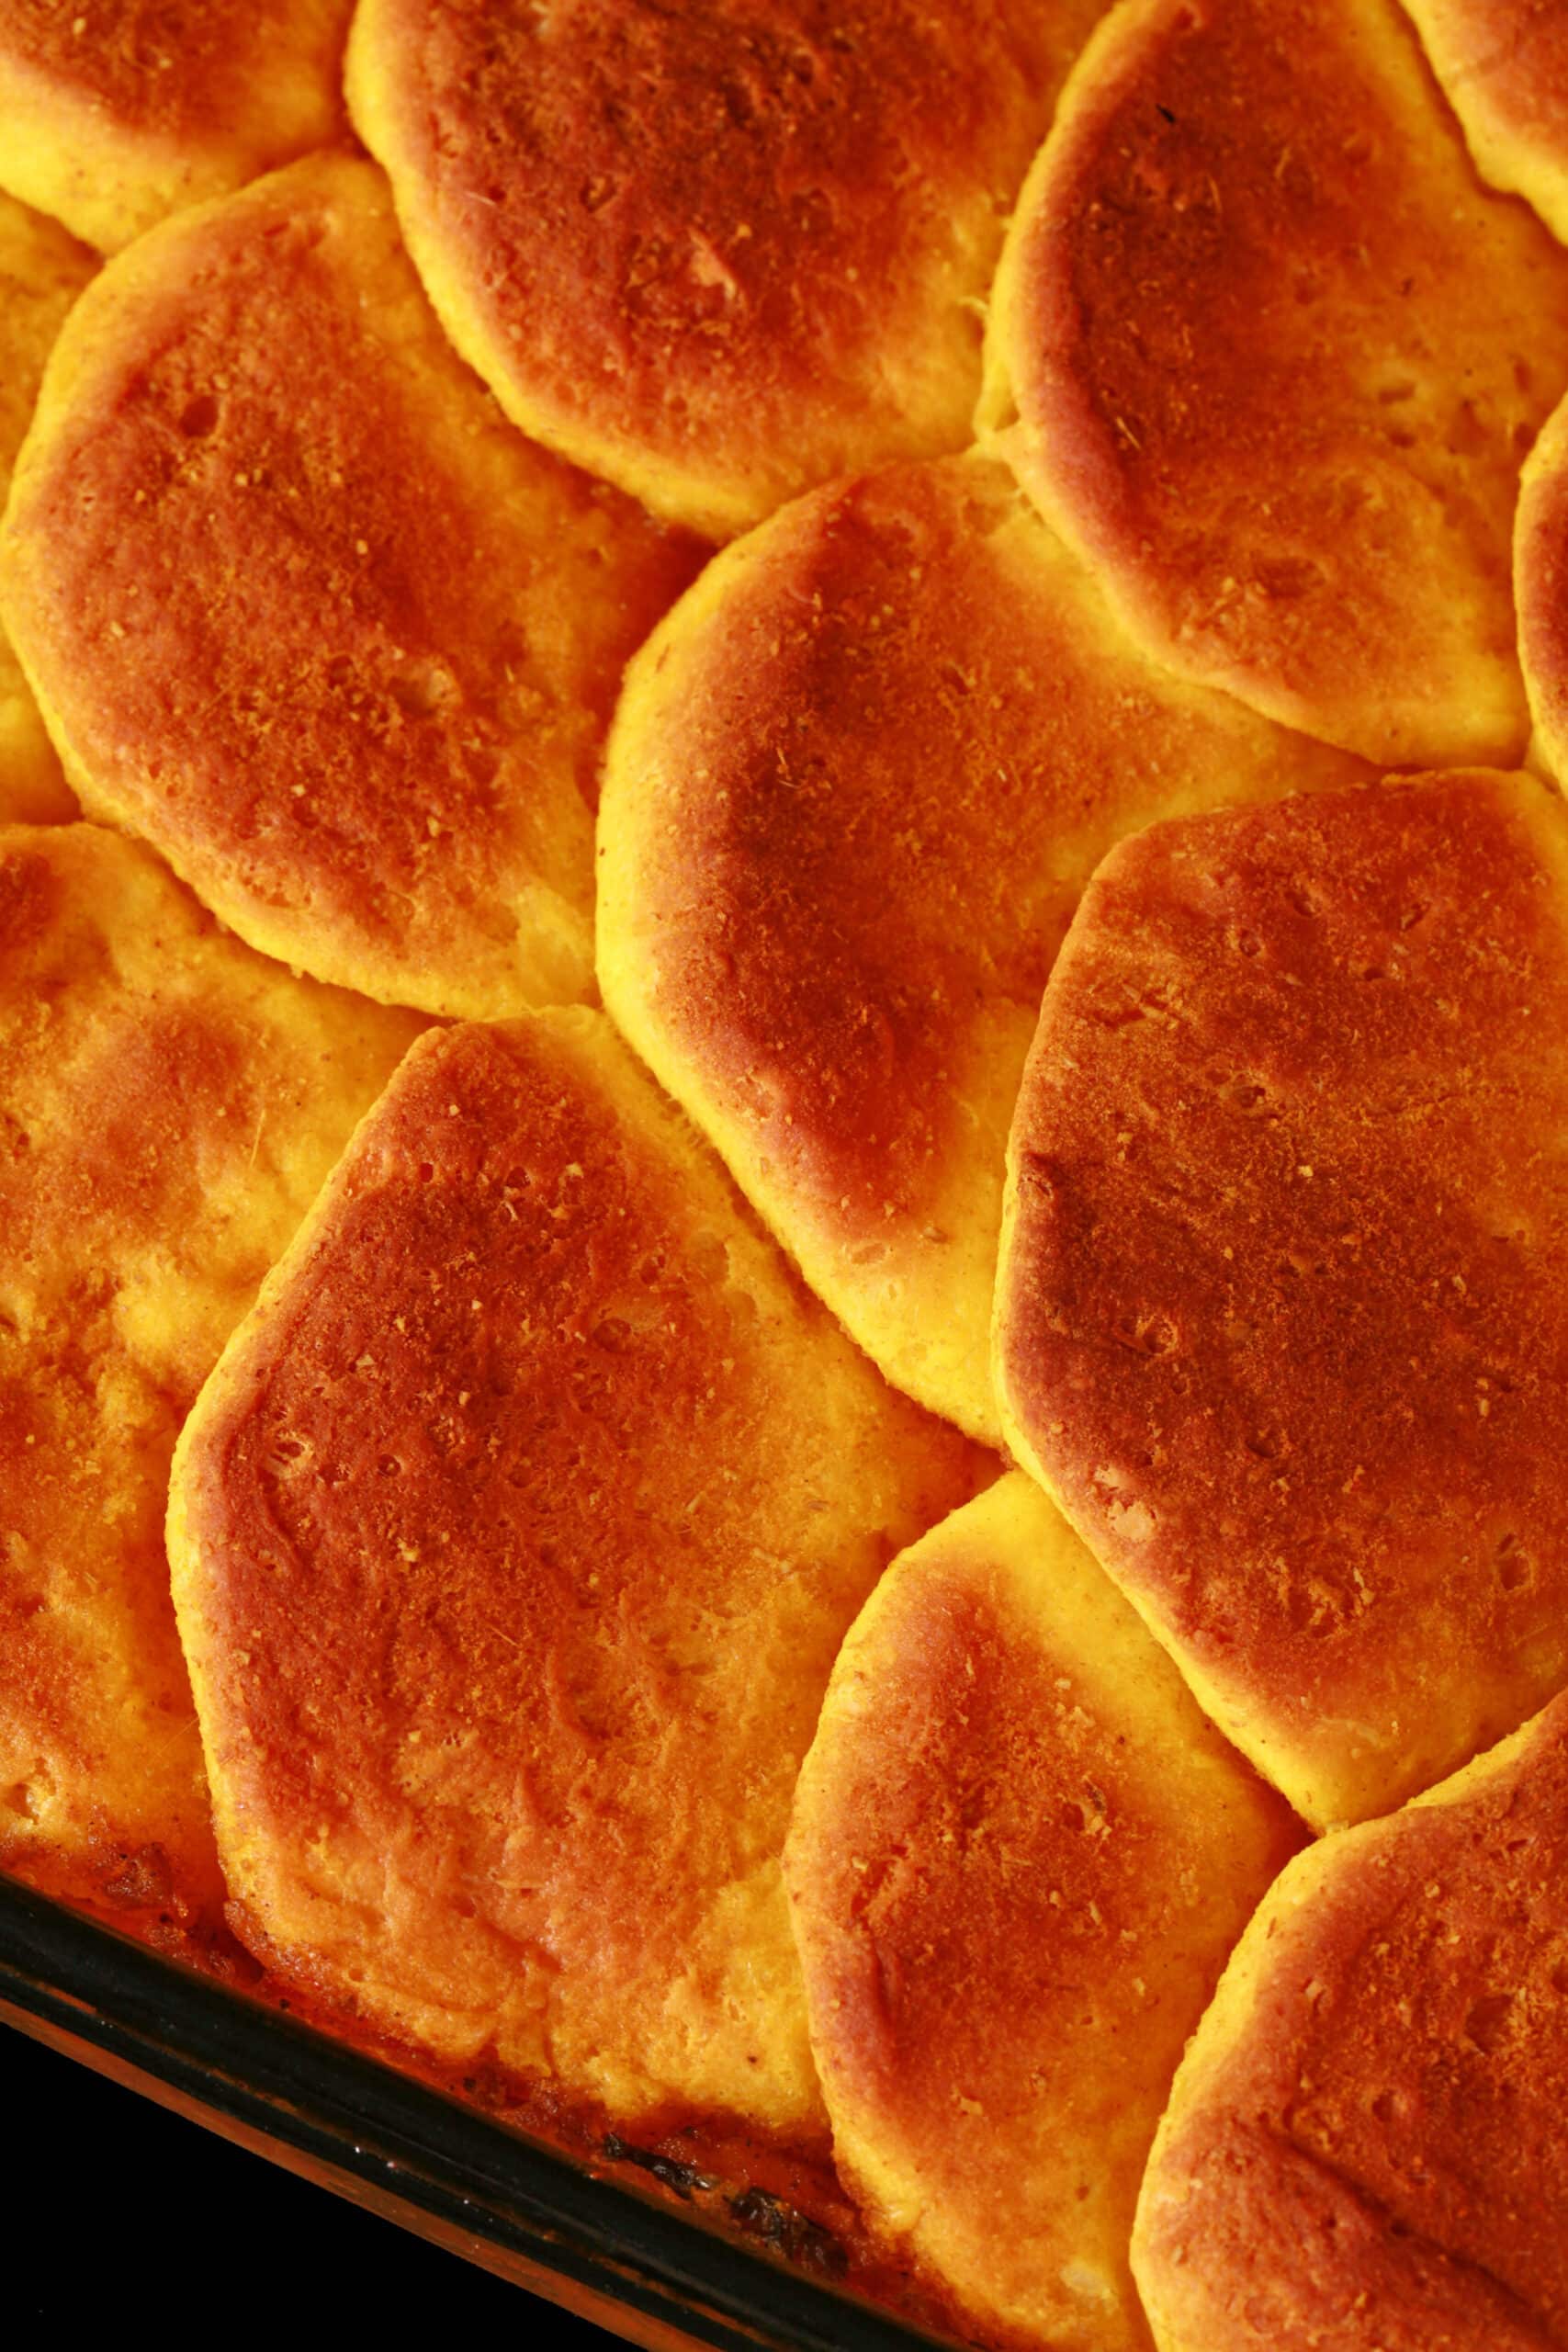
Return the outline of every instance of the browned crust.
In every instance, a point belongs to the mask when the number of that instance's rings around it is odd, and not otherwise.
[[[1107,21],[1075,78],[1012,232],[1000,351],[1024,426],[1016,454],[1026,480],[1164,656],[1294,723],[1389,763],[1517,759],[1525,737],[1508,591],[1508,537],[1520,460],[1568,375],[1568,263],[1528,216],[1482,191],[1393,0],[1139,0]]]
[[[616,814],[636,830],[642,862],[622,887],[652,938],[645,989],[660,1026],[730,1105],[750,1114],[760,1148],[789,1168],[809,1216],[857,1240],[923,1215],[967,1116],[954,1091],[981,1004],[1017,1016],[1019,1067],[1043,986],[1084,884],[1112,839],[1168,804],[1347,777],[1354,767],[1167,682],[1124,639],[1074,562],[1027,516],[999,464],[963,460],[863,476],[792,508],[728,575],[725,598],[684,637],[678,614],[660,646],[682,677],[677,697],[661,694],[659,668],[640,673],[638,709],[622,721],[625,777]]]
[[[731,1904],[737,1945],[763,1974],[781,1963],[765,1937],[790,1792],[840,1638],[890,1551],[968,1488],[972,1450],[886,1391],[736,1216],[729,1193],[597,1017],[563,1015],[535,1024],[451,1030],[419,1047],[355,1141],[313,1227],[207,1392],[176,1476],[181,1601],[232,1883],[293,1967],[382,2016],[428,2018],[412,2038],[493,2037],[504,2064],[544,2049],[569,2086],[611,2068],[634,2112],[668,2076],[668,2021],[690,2004],[694,2031],[718,2032],[716,1940]],[[781,1979],[773,2030],[787,2038],[798,1994]],[[729,2106],[749,2112],[745,2082],[731,2082]],[[686,2079],[713,2065],[699,2047]]]
[[[5,195],[0,195],[0,505],[8,488],[15,461],[31,418],[47,358],[72,306],[98,266],[96,256],[56,224]]]
[[[0,56],[75,99],[88,119],[96,115],[160,141],[237,142],[249,134],[258,148],[254,166],[331,139],[341,118],[335,77],[354,0],[4,0],[0,6]],[[258,81],[267,82],[286,57],[302,80],[289,118],[275,127],[246,120],[246,100]]]
[[[1299,1824],[1210,1728],[1166,1658],[1028,1481],[1015,1474],[894,1564],[844,1648],[798,1792],[787,1863],[794,1911],[839,2159],[892,2244],[912,2244],[958,2299],[965,2340],[1110,2347],[1148,2343],[1124,2256],[1143,2167],[1180,2053],[1255,1904],[1301,1839]]]
[[[73,301],[94,274],[97,259],[55,223],[6,196],[0,194],[0,510],[8,492],[14,463],[32,415],[48,354]],[[10,646],[0,632],[0,822],[51,820],[78,814]]]
[[[1568,402],[1562,403],[1547,423],[1524,470],[1515,531],[1515,580],[1520,657],[1540,752],[1559,777],[1568,771]]]
[[[330,999],[224,939],[145,851],[89,827],[0,829],[0,1861],[59,1894],[180,1922],[221,1902],[194,1710],[170,1602],[163,1530],[168,1465],[185,1410],[343,1138],[418,1024],[378,1009]]]
[[[1050,964],[1099,846],[1080,847],[1066,882],[1050,872],[1055,811],[1043,771],[1066,726],[1060,663],[1032,658],[1049,628],[1059,571],[1044,548],[1037,582],[994,556],[989,536],[1016,518],[1015,498],[1000,468],[957,464],[866,476],[791,508],[731,566],[724,599],[686,634],[677,613],[662,642],[681,681],[674,695],[647,668],[621,722],[615,817],[638,845],[637,867],[622,872],[622,842],[607,838],[625,929],[649,933],[647,953],[626,977],[700,1086],[745,1121],[807,1216],[852,1241],[899,1234],[928,1215],[964,1117],[950,1083],[982,994],[1016,1012],[1018,1067]],[[1114,764],[1064,786],[1069,830]]]
[[[721,559],[632,668],[610,745],[600,850],[599,974],[610,1009],[683,1104],[712,1131],[740,1181],[832,1304],[895,1379],[912,1380],[878,1302],[909,1282],[984,1367],[1006,1129],[1044,981],[1083,885],[1111,841],[1157,814],[1348,781],[1359,764],[1162,673],[1138,650],[997,461],[971,458],[863,476],[799,502]],[[916,1393],[969,1426],[976,1405],[932,1378]]]
[[[999,1374],[1020,1432],[1087,1541],[1138,1600],[1247,1750],[1317,1822],[1382,1808],[1435,1779],[1528,1714],[1563,1679],[1568,1497],[1561,1438],[1568,1378],[1568,1212],[1557,1160],[1568,1094],[1568,846],[1561,805],[1533,780],[1461,775],[1156,827],[1114,852],[1094,881],[1047,992],[1010,1146],[1017,1211],[998,1301]]]
[[[1561,2026],[1568,1959],[1568,1713],[1561,1700],[1539,1724],[1513,1765],[1463,1801],[1418,1806],[1314,1855],[1312,1881],[1288,1874],[1266,1907],[1274,1939],[1256,1951],[1257,1985],[1224,2049],[1208,2054],[1193,2098],[1179,2094],[1144,2195],[1136,2257],[1140,2282],[1170,2327],[1164,2342],[1210,2352],[1263,2352],[1285,2344],[1383,2352],[1550,2352],[1568,2336],[1568,2208],[1563,2199],[1568,2054]]]
[[[561,0],[547,9],[487,0],[377,0],[356,31],[352,85],[357,125],[393,175],[412,242],[437,305],[458,324],[458,340],[525,424],[669,511],[726,534],[815,481],[861,463],[962,446],[978,382],[977,305],[995,263],[1002,220],[1046,123],[1056,86],[1103,0],[1051,8],[917,6],[897,0],[751,0],[676,9],[616,0]]]
[[[6,526],[4,594],[9,626],[89,808],[151,838],[207,901],[252,943],[327,978],[434,1011],[499,1011],[581,993],[590,983],[593,768],[625,658],[694,569],[696,549],[509,430],[446,346],[399,246],[385,184],[367,164],[326,156],[168,225],[103,273],[57,350]]]
[[[1479,168],[1493,184],[1521,193],[1535,204],[1561,239],[1568,226],[1568,20],[1554,0],[1404,0],[1436,73],[1462,123]]]

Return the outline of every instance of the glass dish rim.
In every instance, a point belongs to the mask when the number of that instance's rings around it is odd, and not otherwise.
[[[55,2046],[85,2044],[121,2069],[162,2086],[187,2111],[271,2152],[273,2143],[364,2187],[389,2218],[458,2233],[623,2309],[628,2317],[730,2352],[911,2352],[942,2339],[737,2243],[702,2222],[614,2181],[315,2027],[166,1956],[0,1871],[0,2016],[43,2027]]]

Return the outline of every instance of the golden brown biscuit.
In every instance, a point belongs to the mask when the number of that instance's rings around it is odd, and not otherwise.
[[[856,466],[963,447],[979,385],[980,316],[1009,210],[1046,124],[1062,76],[1106,0],[998,0],[978,12],[954,0],[728,0],[675,9],[646,0],[554,0],[548,8],[493,0],[361,0],[349,48],[348,95],[356,128],[391,175],[409,247],[452,337],[522,428],[630,491],[655,511],[719,538],[742,529],[809,484]]]
[[[813,2129],[820,2114],[779,1865],[791,1793],[839,1643],[889,1555],[971,1490],[983,1456],[886,1387],[742,1216],[720,1169],[640,1072],[602,1015],[573,1012],[432,1035],[411,1055],[203,1394],[176,1459],[169,1526],[177,1608],[203,1724],[221,1853],[243,1927],[281,1967],[446,2061],[492,2055],[635,2119],[671,2105],[720,2109],[790,2132]]]
[[[210,907],[254,945],[324,978],[435,1012],[485,1015],[581,995],[592,984],[593,769],[625,659],[694,569],[696,548],[513,433],[446,345],[400,245],[385,182],[369,164],[323,155],[169,223],[106,268],[73,317],[52,358],[0,541],[0,604],[74,785],[91,813],[150,838]]]
[[[0,508],[4,503],[17,455],[31,417],[47,358],[71,306],[96,266],[96,259],[55,224],[0,193]],[[48,821],[77,813],[31,695],[4,632],[0,630],[0,821]]]
[[[1093,880],[1047,989],[1014,1125],[998,1305],[998,1388],[1010,1441],[1148,1619],[1218,1723],[1316,1826],[1394,1805],[1513,1727],[1568,1679],[1568,1199],[1561,1171],[1568,1118],[1568,815],[1538,779],[1464,773],[1157,826],[1114,851]]]
[[[1083,884],[1112,841],[1155,816],[1348,780],[1359,764],[1163,672],[1142,656],[998,463],[973,458],[864,476],[800,502],[716,560],[631,666],[607,755],[600,822],[598,970],[607,1006],[644,1058],[705,1131],[813,1284],[892,1379],[976,1436],[997,1441],[988,1343],[1006,1136],[1043,985]]]
[[[1568,17],[1555,0],[1404,0],[1444,91],[1458,114],[1477,168],[1492,185],[1528,198],[1560,240],[1568,243]]]
[[[1531,757],[1543,760],[1560,778],[1568,774],[1568,401],[1563,401],[1549,419],[1524,469],[1515,531],[1515,579],[1520,658],[1535,729]]]
[[[798,1786],[785,1868],[837,2160],[876,2228],[951,2290],[965,2339],[1052,2345],[1066,2352],[1128,2352],[1149,2342],[1127,2262],[1137,2188],[1179,2058],[1246,1919],[1302,1836],[1285,1808],[1208,1724],[1171,1665],[1037,1487],[1014,1473],[895,1561],[845,1642]]]
[[[986,419],[996,425],[1017,414],[1008,450],[1049,518],[1098,569],[1118,610],[1158,657],[1272,715],[1388,765],[1517,760],[1528,730],[1515,653],[1507,548],[1520,461],[1568,379],[1568,258],[1522,209],[1483,190],[1393,0],[1132,0],[1106,20],[1083,57],[1017,211],[992,304]]]
[[[419,1025],[414,1020],[294,979],[221,933],[146,851],[91,826],[0,829],[0,1863],[59,1893],[180,1920],[220,1897],[194,1709],[170,1603],[163,1526],[170,1454],[185,1411],[349,1133]]]
[[[259,174],[339,136],[343,121],[339,86],[343,49],[353,0],[0,0],[0,184],[105,252],[116,251],[173,211],[232,190]]]
[[[1393,1818],[1328,1838],[1290,1864],[1248,1929],[1180,2071],[1140,2200],[1133,2261],[1161,2352],[1277,2352],[1285,2346],[1346,2352],[1551,2352],[1568,2339],[1568,1702],[1560,1700],[1515,1736]]]

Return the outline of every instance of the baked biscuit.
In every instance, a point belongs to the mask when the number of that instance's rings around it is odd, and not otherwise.
[[[893,1380],[980,1438],[998,1438],[988,1355],[1006,1135],[1043,986],[1083,884],[1113,840],[1156,816],[1348,780],[1359,764],[1159,670],[1139,652],[998,463],[971,457],[864,476],[797,503],[717,560],[631,666],[609,745],[601,808],[598,970],[607,1006],[644,1058],[709,1136],[815,1287]]]
[[[1390,766],[1518,760],[1528,729],[1515,650],[1507,550],[1521,459],[1568,379],[1568,259],[1524,209],[1483,189],[1393,0],[1131,0],[1104,21],[1077,69],[1016,213],[991,308],[985,421],[1012,427],[1007,449],[1049,519],[1096,568],[1117,609],[1158,657],[1280,718]]]
[[[96,267],[96,260],[53,222],[0,193],[0,508],[4,503],[17,455],[31,417],[46,360],[73,300]],[[52,820],[77,813],[39,716],[7,640],[0,630],[0,822]]]
[[[998,1307],[998,1388],[1010,1441],[1164,1640],[1214,1719],[1314,1826],[1358,1818],[1400,1803],[1514,1727],[1568,1679],[1568,1196],[1561,1174],[1568,1090],[1568,816],[1537,778],[1461,774],[1158,825],[1112,852],[1091,885],[1047,989],[1013,1128]]]
[[[1127,2256],[1137,2187],[1179,2059],[1243,1925],[1301,1837],[1287,1810],[1211,1728],[1165,1656],[1039,1490],[1015,1472],[895,1561],[844,1644],[798,1787],[785,1863],[818,2063],[833,2125],[835,2157],[875,2227],[950,2290],[964,2338],[1119,2352],[1148,2345]]]
[[[1162,2352],[1277,2352],[1277,2346],[1334,2346],[1334,2352],[1549,2352],[1568,2337],[1568,2198],[1563,2188],[1568,2106],[1568,1702],[1560,1700],[1516,1736],[1396,1816],[1326,1839],[1290,1865],[1247,1932],[1179,2075],[1140,2200],[1133,2263]]]
[[[1548,421],[1524,469],[1515,531],[1515,579],[1520,658],[1534,725],[1532,757],[1542,760],[1560,778],[1568,773],[1568,401],[1562,402]]]
[[[347,1136],[419,1025],[413,1020],[297,980],[221,933],[146,851],[90,826],[0,829],[0,1864],[49,1888],[112,1910],[186,1922],[221,1900],[195,1716],[170,1602],[163,1530],[169,1462],[183,1414]]]
[[[602,1015],[574,1011],[433,1035],[409,1057],[202,1396],[184,1435],[171,1490],[170,1550],[237,1924],[276,1965],[447,2063],[491,2056],[626,2118],[710,2108],[795,2133],[820,2124],[779,1861],[794,1783],[840,1639],[891,1554],[971,1491],[984,1456],[885,1386],[744,1218],[720,1169],[643,1076]]]
[[[1568,242],[1568,17],[1550,0],[1404,0],[1445,94],[1458,114],[1477,168],[1488,183],[1529,200],[1560,241]]]
[[[321,978],[437,1013],[491,1014],[582,995],[592,985],[593,772],[624,661],[694,569],[695,548],[513,432],[446,344],[401,250],[385,183],[368,164],[321,155],[169,223],[107,267],[73,314],[51,364],[0,542],[0,605],[74,785],[89,812],[149,838],[210,908],[251,944]]]
[[[118,249],[178,209],[230,192],[261,173],[335,138],[343,128],[340,80],[344,43],[354,0],[0,0],[0,184],[106,253]]]
[[[1002,232],[1066,69],[1106,0],[999,0],[981,10],[943,0],[724,0],[699,9],[637,0],[554,0],[548,7],[484,0],[361,0],[349,46],[348,90],[355,127],[390,175],[410,249],[452,338],[523,429],[623,486],[655,511],[717,538],[741,530],[808,485],[857,466],[964,447],[979,384],[980,317]]]

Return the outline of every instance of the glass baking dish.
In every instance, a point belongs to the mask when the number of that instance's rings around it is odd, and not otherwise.
[[[654,2352],[678,2346],[778,2348],[778,2352],[907,2352],[940,2339],[784,2262],[750,2250],[673,2204],[645,2197],[251,1995],[208,1977],[0,1875],[0,2019],[288,2168]],[[681,2189],[669,2165],[662,2176],[671,2198]]]

